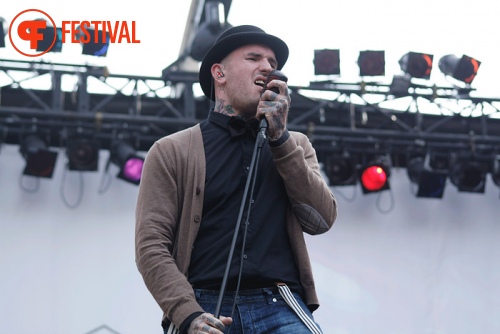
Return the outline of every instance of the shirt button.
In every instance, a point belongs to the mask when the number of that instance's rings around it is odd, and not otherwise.
[[[247,256],[246,253],[245,255],[244,253],[243,258],[245,258],[246,260]]]
[[[199,215],[195,215],[194,220],[195,223],[199,223],[200,221],[201,220]]]
[[[247,166],[246,169],[249,170],[251,168]]]
[[[273,302],[275,302],[276,304],[277,300],[276,298],[275,298],[273,298]]]

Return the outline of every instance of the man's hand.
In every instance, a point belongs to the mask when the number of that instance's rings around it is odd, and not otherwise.
[[[257,110],[257,118],[261,119],[262,117],[266,117],[268,124],[268,136],[271,141],[276,141],[283,135],[286,130],[287,117],[291,102],[287,84],[283,81],[279,80],[272,80],[267,84],[268,89],[262,93],[260,101]],[[279,88],[279,94],[269,89],[271,87],[275,87]]]
[[[203,313],[192,321],[190,325],[188,330],[188,334],[210,333],[211,334],[222,334],[226,326],[232,324],[232,318],[228,317],[220,316],[220,320],[215,318],[213,314],[207,313]]]

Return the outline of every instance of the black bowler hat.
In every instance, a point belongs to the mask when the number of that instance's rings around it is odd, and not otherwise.
[[[265,33],[265,31],[257,27],[250,25],[244,25],[240,26],[232,27],[222,33],[211,48],[206,54],[202,62],[199,73],[199,81],[205,95],[215,101],[215,96],[212,90],[212,80],[211,69],[212,65],[221,61],[231,52],[245,45],[254,44],[266,45],[274,51],[279,70],[284,66],[289,54],[289,50],[285,42],[279,38],[269,34]]]

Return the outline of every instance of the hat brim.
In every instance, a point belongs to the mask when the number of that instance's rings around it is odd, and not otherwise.
[[[204,94],[212,100],[215,100],[215,96],[212,85],[212,80],[211,69],[212,65],[221,61],[229,54],[233,51],[243,46],[253,44],[266,45],[274,51],[278,65],[277,69],[280,70],[285,64],[288,58],[289,50],[285,42],[275,36],[259,32],[242,32],[234,34],[228,36],[215,43],[205,56],[202,62],[199,73],[199,81]]]

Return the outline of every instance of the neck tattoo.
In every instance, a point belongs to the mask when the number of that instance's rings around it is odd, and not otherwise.
[[[218,112],[226,115],[233,116],[237,113],[236,112],[231,105],[226,105],[224,100],[222,99],[217,99],[214,110],[216,112]]]

